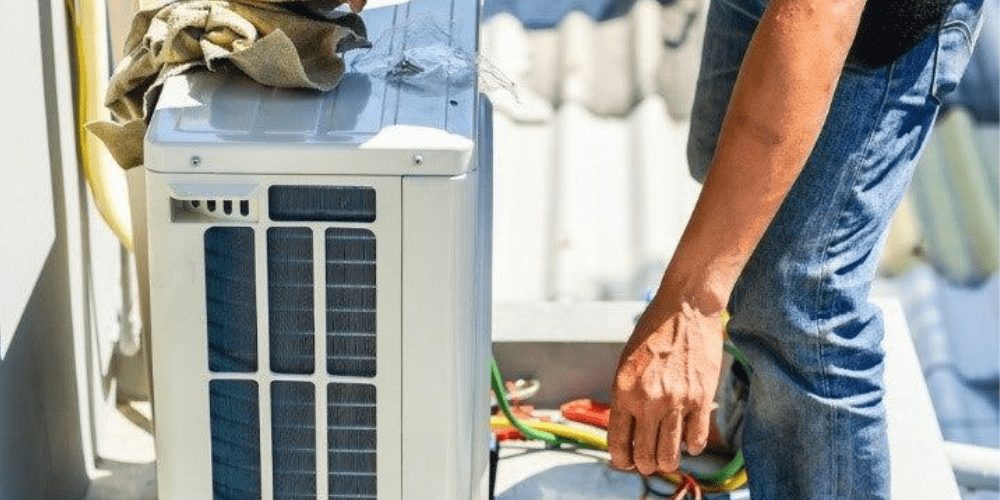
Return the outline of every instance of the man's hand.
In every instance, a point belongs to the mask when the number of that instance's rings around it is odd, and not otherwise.
[[[661,298],[657,296],[644,312],[621,356],[616,375],[608,436],[612,465],[622,469],[636,468],[644,475],[677,470],[682,441],[691,453],[698,454],[705,448],[709,431],[709,422],[714,394],[720,374],[723,336],[719,313],[705,314],[684,301]]]

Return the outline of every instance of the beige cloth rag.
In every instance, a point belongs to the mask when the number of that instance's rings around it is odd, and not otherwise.
[[[359,16],[334,10],[343,0],[311,0],[291,3],[280,0],[178,0],[139,12],[134,19],[125,46],[126,55],[111,77],[105,102],[115,121],[92,122],[86,125],[107,147],[119,165],[126,169],[143,164],[143,141],[147,125],[164,82],[167,78],[198,67],[214,69],[222,62],[229,62],[260,83],[271,86],[330,90],[338,84],[344,72],[344,63],[337,51],[368,46],[364,25]]]

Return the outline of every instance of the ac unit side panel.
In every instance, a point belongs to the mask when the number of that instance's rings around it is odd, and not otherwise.
[[[481,389],[488,384],[482,350],[488,341],[480,337],[486,332],[476,328],[477,309],[483,305],[476,295],[476,249],[478,224],[486,223],[478,203],[479,171],[449,178],[408,177],[403,179],[403,259],[404,263],[403,284],[403,499],[479,500],[484,492],[472,478],[481,476],[483,471],[474,472],[473,468],[482,468],[486,461],[476,458],[486,454],[487,448],[475,449],[478,442],[485,442],[486,437],[474,434],[489,432],[485,425],[488,407]],[[427,399],[432,394],[435,411],[427,411]]]
[[[377,498],[400,498],[401,356],[401,182],[400,177],[196,175],[161,174],[147,171],[150,263],[153,376],[160,499],[209,500],[219,488],[244,488],[227,492],[239,498],[279,499],[306,494],[320,498],[345,493],[377,494]],[[296,470],[316,470],[303,478]]]
[[[492,355],[492,320],[493,190],[493,151],[492,106],[487,96],[480,96],[480,110],[478,124],[477,160],[478,182],[476,232],[477,241],[475,245],[476,256],[474,288],[476,297],[475,350],[476,354],[471,373],[480,380],[489,381],[489,365]],[[471,429],[472,439],[472,474],[471,485],[474,490],[471,498],[489,498],[489,455],[485,452],[489,447],[491,431],[489,427],[490,391],[488,382],[483,382],[472,395],[470,412],[473,416]]]

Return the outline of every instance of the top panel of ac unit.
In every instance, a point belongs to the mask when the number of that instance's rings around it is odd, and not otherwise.
[[[477,84],[478,0],[370,0],[362,15],[373,47],[345,52],[346,73],[338,87],[328,92],[264,87],[235,72],[194,72],[167,80],[146,136],[146,169],[161,172],[265,174],[431,175],[456,175],[475,168],[474,151],[479,106]]]

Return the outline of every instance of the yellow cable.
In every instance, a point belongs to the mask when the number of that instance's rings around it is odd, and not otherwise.
[[[741,469],[737,474],[716,485],[708,485],[699,482],[701,489],[706,493],[724,493],[732,491],[745,485],[747,481],[746,469]]]
[[[581,430],[564,425],[548,422],[522,420],[522,423],[530,427],[541,431],[548,432],[557,436],[577,441],[599,450],[606,450],[608,446],[606,438]],[[491,427],[513,427],[506,417],[495,416],[491,418],[490,423]]]
[[[738,473],[721,483],[714,485],[709,485],[699,482],[698,483],[703,492],[712,494],[717,493],[725,493],[730,492],[744,486],[747,482],[746,469],[741,469]],[[676,486],[682,482],[680,476],[672,474],[658,474],[657,476]]]
[[[120,169],[101,142],[86,130],[83,124],[93,121],[107,119],[108,113],[103,106],[103,96],[109,75],[107,64],[108,55],[107,46],[104,4],[103,0],[67,0],[68,10],[72,20],[76,52],[76,67],[78,87],[77,102],[77,125],[76,129],[79,146],[81,167],[99,213],[121,242],[130,252],[133,248],[133,238],[128,186],[124,170]]]

